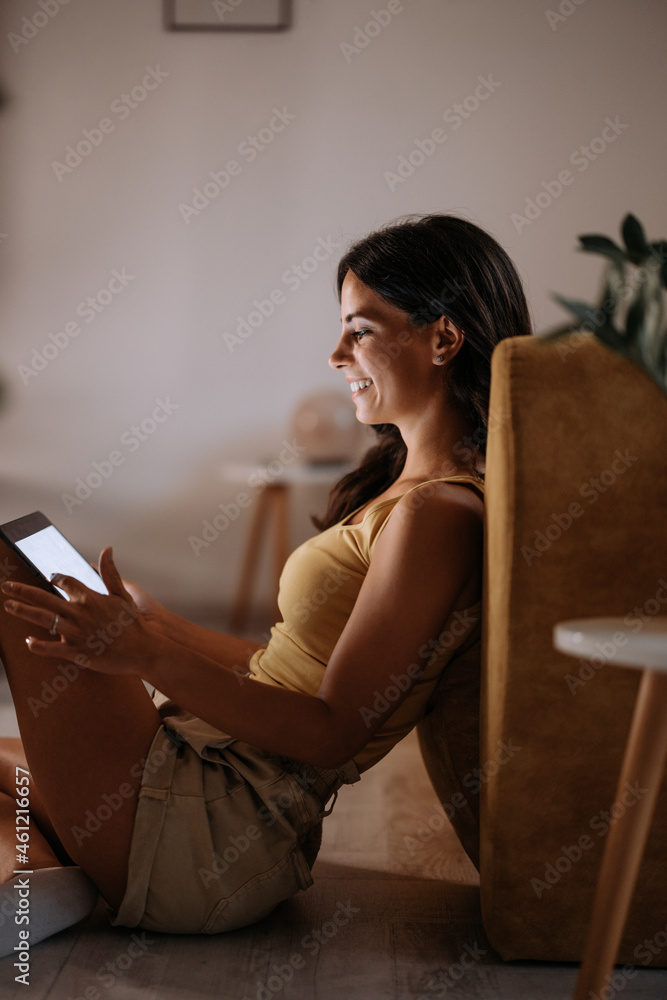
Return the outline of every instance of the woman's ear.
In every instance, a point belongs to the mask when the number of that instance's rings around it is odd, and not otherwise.
[[[433,360],[434,364],[441,365],[451,361],[461,349],[465,339],[464,331],[457,326],[447,317],[443,315],[433,324],[432,343]]]

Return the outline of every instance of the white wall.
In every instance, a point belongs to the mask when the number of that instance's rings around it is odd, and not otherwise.
[[[250,519],[249,509],[205,552],[195,558],[187,538],[241,489],[217,475],[222,461],[272,453],[285,435],[291,411],[303,395],[341,384],[325,363],[338,335],[338,307],[332,290],[337,250],[295,291],[282,278],[323,240],[347,241],[403,213],[441,210],[461,212],[493,232],[521,267],[538,330],[565,318],[548,297],[553,290],[585,298],[595,296],[602,265],[575,252],[577,234],[597,231],[613,235],[627,210],[644,219],[652,238],[666,236],[664,94],[667,9],[661,0],[550,0],[520,0],[392,0],[392,20],[361,50],[348,49],[375,9],[386,22],[387,0],[295,0],[293,29],[278,34],[165,32],[159,0],[70,0],[25,45],[8,36],[41,9],[37,0],[4,0],[0,14],[0,46],[4,49],[0,229],[3,371],[10,395],[0,416],[1,515],[4,520],[40,506],[89,554],[112,541],[122,572],[143,578],[166,600],[228,602]],[[178,206],[232,158],[241,170],[201,213],[186,222]],[[230,353],[223,336],[276,288],[286,299],[252,336]],[[91,497],[68,513],[61,498],[116,449],[123,461]],[[391,190],[385,175],[438,127],[447,137],[414,173]],[[133,279],[92,323],[76,316],[79,303],[106,286],[115,268]],[[135,452],[122,435],[167,396],[178,407]],[[59,180],[54,165],[105,117],[112,127],[92,153]],[[517,226],[512,218],[566,168],[573,180],[532,223]],[[252,162],[238,149],[243,140],[269,125],[276,107],[296,116]],[[19,372],[49,340],[78,318],[80,330],[34,377]],[[167,75],[126,118],[114,103],[145,78],[149,66]],[[625,127],[583,171],[580,148],[601,135],[608,117]],[[494,89],[463,122],[453,109],[479,87],[480,76]],[[293,520],[295,541],[307,533],[306,507],[322,500],[322,491],[301,498]]]

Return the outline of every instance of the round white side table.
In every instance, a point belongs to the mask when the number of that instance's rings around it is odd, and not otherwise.
[[[581,658],[599,656],[600,644],[609,643],[618,651],[609,661],[609,665],[643,668],[616,794],[619,818],[609,831],[597,884],[592,916],[582,963],[577,982],[574,1000],[589,1000],[590,996],[601,996],[612,973],[656,804],[667,755],[667,617],[661,616],[644,623],[640,631],[628,633],[626,620],[619,618],[580,619],[560,623],[554,627],[554,647],[563,653]],[[631,809],[621,810],[619,798],[627,783],[636,783],[647,791]]]

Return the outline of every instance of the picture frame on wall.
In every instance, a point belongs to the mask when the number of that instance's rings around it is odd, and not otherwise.
[[[163,0],[165,25],[168,30],[189,31],[279,31],[291,27],[291,0]]]

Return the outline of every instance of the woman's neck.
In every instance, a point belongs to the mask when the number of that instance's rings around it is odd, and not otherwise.
[[[407,449],[406,461],[398,481],[418,482],[455,475],[475,475],[481,470],[476,463],[476,442],[470,421],[457,408],[449,407],[445,421],[441,414],[432,421],[424,419],[412,427],[399,427]]]

